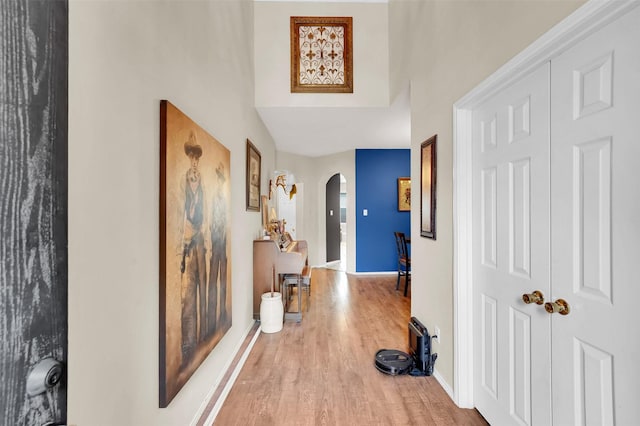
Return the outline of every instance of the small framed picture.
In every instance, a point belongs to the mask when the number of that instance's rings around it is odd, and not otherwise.
[[[398,197],[398,211],[407,211],[407,212],[411,210],[411,179],[408,177],[401,177],[397,179]]]
[[[261,154],[248,138],[247,140],[246,147],[246,210],[260,212],[260,193],[261,171]]]

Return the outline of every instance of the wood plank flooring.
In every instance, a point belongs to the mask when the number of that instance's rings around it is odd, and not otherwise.
[[[476,410],[458,409],[433,377],[390,376],[380,373],[374,366],[374,355],[381,348],[408,350],[408,336],[407,325],[410,318],[410,299],[395,291],[396,276],[356,276],[318,267],[312,271],[310,307],[304,312],[302,323],[285,322],[283,330],[278,333],[260,335],[215,421],[215,425],[478,425],[487,424]]]

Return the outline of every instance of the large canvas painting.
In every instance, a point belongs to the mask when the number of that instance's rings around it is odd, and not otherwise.
[[[160,107],[160,254],[159,395],[159,407],[166,407],[232,325],[231,303],[230,211],[230,151],[168,101],[162,100]]]

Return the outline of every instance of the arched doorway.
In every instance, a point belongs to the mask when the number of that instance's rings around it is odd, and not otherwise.
[[[342,174],[336,173],[327,181],[326,188],[326,258],[327,266],[334,268],[332,269],[346,270],[346,180]]]

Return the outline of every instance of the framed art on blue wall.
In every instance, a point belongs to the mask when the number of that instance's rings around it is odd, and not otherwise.
[[[421,198],[420,210],[421,224],[421,230],[420,235],[427,238],[436,239],[436,181],[437,171],[436,167],[437,141],[437,135],[434,135],[421,144],[421,186],[420,190]]]
[[[401,177],[397,179],[398,193],[398,211],[407,211],[407,212],[411,210],[411,181],[409,177]]]

